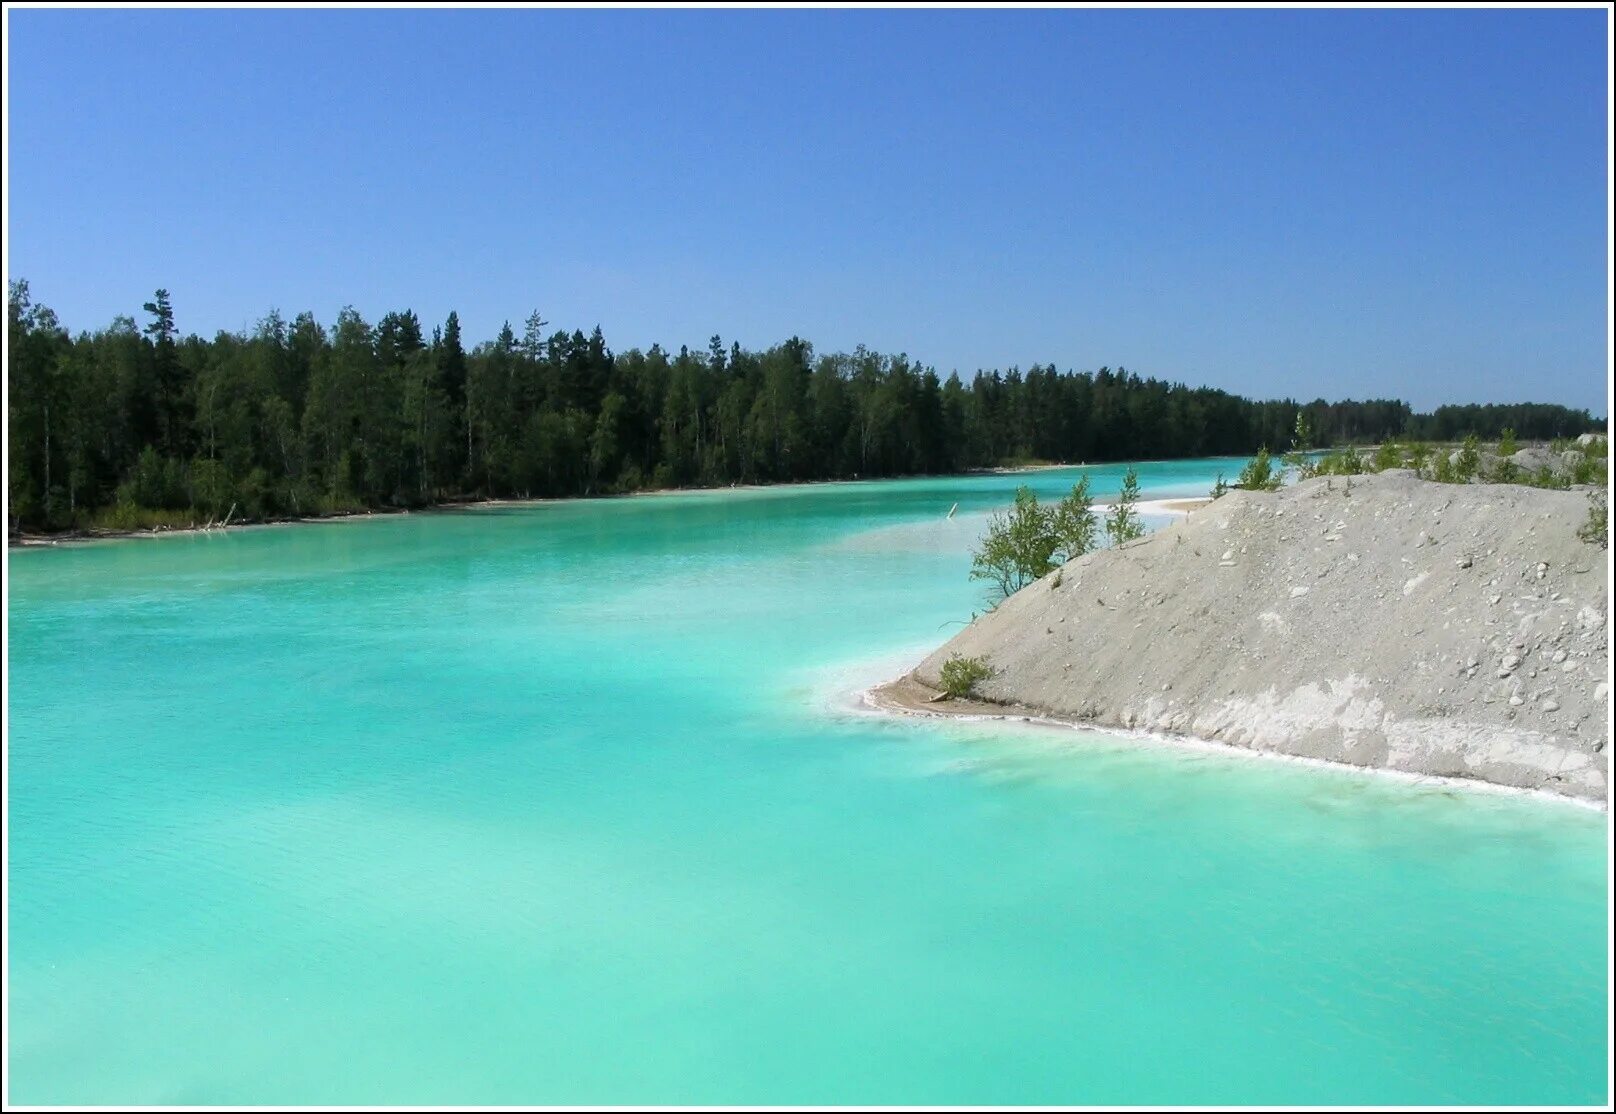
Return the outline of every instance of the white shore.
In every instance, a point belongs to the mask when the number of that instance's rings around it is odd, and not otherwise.
[[[1510,786],[1473,778],[1458,778],[1352,764],[1268,750],[1260,750],[1188,735],[1128,728],[1056,717],[1029,709],[951,700],[932,704],[912,702],[900,695],[911,678],[906,674],[902,677],[854,691],[849,710],[891,718],[905,717],[964,723],[995,723],[1029,731],[1095,734],[1140,747],[1160,747],[1233,759],[1275,761],[1344,775],[1386,780],[1407,786],[1520,798],[1571,806],[1595,812],[1608,812],[1608,803],[1539,789]]]

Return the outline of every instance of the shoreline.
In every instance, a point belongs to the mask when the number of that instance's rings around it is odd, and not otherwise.
[[[450,512],[489,507],[532,506],[589,501],[846,485],[908,479],[943,479],[990,475],[1006,475],[1083,467],[1102,467],[1124,464],[1173,463],[1169,460],[1104,462],[1097,464],[1046,464],[969,470],[965,472],[870,478],[808,480],[785,483],[757,483],[722,486],[662,488],[594,495],[535,497],[502,497],[448,501],[411,508],[359,510],[316,515],[287,516],[264,520],[186,526],[125,529],[84,528],[53,533],[30,533],[8,534],[8,551],[71,547],[113,541],[228,533],[245,529],[338,523],[360,519]],[[1137,508],[1147,513],[1185,514],[1195,506],[1178,507],[1174,504],[1204,505],[1209,499],[1170,498],[1141,501]],[[1219,457],[1179,459],[1226,459]]]
[[[1143,500],[1135,505],[1135,510],[1141,513],[1151,514],[1188,515],[1194,511],[1210,504],[1213,500],[1209,497],[1182,497],[1151,500]]]
[[[244,520],[227,524],[220,523],[169,528],[163,527],[123,530],[88,528],[51,534],[23,534],[8,536],[8,551],[16,551],[80,546],[119,541],[203,535],[221,535],[244,530],[340,523],[362,519],[442,512],[468,505],[450,503],[410,509],[340,512],[322,515],[298,516],[255,521]]]
[[[932,703],[929,698],[938,692],[908,674],[856,691],[856,710],[867,714],[969,723],[997,722],[1043,730],[1085,732],[1116,738],[1134,746],[1160,746],[1182,751],[1209,753],[1237,759],[1278,761],[1336,773],[1389,779],[1412,787],[1435,788],[1530,799],[1609,814],[1609,803],[1593,799],[1471,778],[1421,774],[1375,766],[1365,766],[1230,744],[1186,734],[1116,727],[1055,715],[1029,707],[953,698]]]

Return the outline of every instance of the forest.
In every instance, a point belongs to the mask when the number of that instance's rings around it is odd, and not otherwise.
[[[8,297],[9,526],[13,532],[132,528],[407,508],[485,497],[583,496],[668,488],[949,473],[1029,461],[1088,462],[1192,457],[1290,449],[1299,411],[1320,445],[1491,437],[1510,427],[1523,440],[1573,436],[1601,425],[1588,411],[1545,404],[1446,406],[1421,414],[1402,401],[1259,400],[1110,369],[1060,372],[1053,364],[946,376],[904,354],[820,353],[799,337],[758,352],[712,337],[706,348],[613,352],[601,331],[552,330],[539,313],[469,349],[455,312],[429,330],[411,310],[390,311],[373,324],[348,307],[327,326],[305,311],[289,321],[273,310],[247,334],[181,335],[167,291],[99,331],[73,334],[17,280]]]

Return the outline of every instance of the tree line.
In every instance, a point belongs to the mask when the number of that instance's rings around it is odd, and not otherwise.
[[[539,313],[469,349],[455,312],[429,330],[412,310],[390,311],[373,324],[348,307],[327,327],[306,311],[289,320],[273,310],[246,334],[181,335],[167,291],[102,330],[73,336],[20,280],[10,285],[8,308],[9,517],[13,528],[40,530],[234,520],[422,506],[465,498],[593,495],[657,488],[949,473],[1025,460],[1095,461],[1239,454],[1288,443],[1300,412],[1321,441],[1343,443],[1470,432],[1493,437],[1507,424],[1525,439],[1575,435],[1596,425],[1588,412],[1556,406],[1444,407],[1425,415],[1398,401],[1255,400],[1116,370],[1059,371],[1052,365],[944,377],[908,356],[869,351],[820,355],[800,337],[758,352],[713,337],[705,349],[612,351],[601,331],[552,329]]]

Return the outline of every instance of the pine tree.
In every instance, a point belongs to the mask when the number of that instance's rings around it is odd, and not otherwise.
[[[157,289],[154,301],[143,303],[143,309],[153,317],[143,331],[151,343],[151,359],[159,437],[165,454],[178,457],[183,451],[186,421],[183,376],[175,340],[176,327],[168,290]]]

